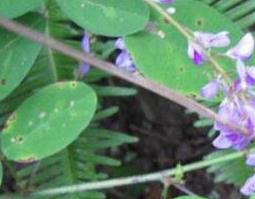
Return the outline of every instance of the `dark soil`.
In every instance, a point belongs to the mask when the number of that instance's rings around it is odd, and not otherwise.
[[[158,171],[163,169],[174,168],[178,163],[185,164],[201,160],[203,156],[211,152],[213,148],[207,134],[209,129],[203,128],[194,128],[193,123],[198,118],[196,114],[185,113],[185,109],[176,104],[142,89],[138,89],[138,95],[127,98],[118,98],[105,100],[105,106],[116,105],[120,106],[120,112],[114,117],[106,121],[104,125],[108,128],[128,133],[139,138],[140,142],[123,147],[116,151],[110,153],[119,159],[122,159],[123,165],[120,173],[125,176],[133,174],[146,173]],[[212,176],[206,173],[204,169],[185,174],[185,186],[193,192],[202,196],[210,196],[216,199],[236,199],[241,198],[237,189],[227,185],[220,184],[214,184]],[[160,199],[162,188],[161,184],[157,183],[148,183],[150,184],[120,188],[110,191],[108,198],[119,199],[131,198],[136,199]],[[169,193],[169,198],[184,194],[171,186]],[[111,176],[120,176],[114,171]]]

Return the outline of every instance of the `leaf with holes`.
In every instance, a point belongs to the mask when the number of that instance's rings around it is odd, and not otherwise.
[[[18,0],[18,3],[17,0],[1,0],[0,3],[0,14],[3,16],[10,18],[14,18],[22,15],[38,7],[42,4],[44,0]]]
[[[207,83],[208,79],[212,77],[210,66],[206,64],[202,67],[196,67],[188,57],[187,52],[187,40],[172,26],[165,21],[165,19],[153,10],[151,12],[151,23],[147,32],[144,31],[138,34],[132,35],[125,38],[128,49],[140,71],[146,76],[162,84],[188,95],[198,95],[200,88]],[[217,32],[226,30],[230,32],[232,43],[236,43],[240,38],[242,33],[240,29],[223,15],[212,8],[197,1],[191,0],[184,1],[176,1],[175,6],[177,11],[173,17],[186,27],[196,30],[212,32]],[[223,58],[219,60],[224,67],[230,70],[235,70],[234,63],[231,62]],[[220,49],[222,53],[227,49]]]
[[[0,87],[0,100],[4,99],[7,96],[18,86],[27,74],[33,65],[41,49],[41,45],[35,43],[28,39],[24,39],[24,38],[11,33],[4,30],[0,29]],[[30,14],[21,18],[20,22],[24,23],[33,28],[42,31],[45,27],[45,21],[40,15],[36,14]]]
[[[8,159],[14,160],[20,162],[28,162],[38,160],[54,154],[64,148],[76,139],[82,131],[90,122],[94,114],[96,108],[97,100],[95,92],[89,87],[83,83],[73,82],[61,82],[46,87],[25,101],[9,118],[1,135],[1,147],[4,154]]]
[[[97,34],[109,36],[121,36],[128,35],[143,29],[147,23],[149,19],[149,10],[143,1],[139,0],[101,0],[57,0],[58,4],[66,15],[76,23],[85,29],[89,31],[93,32]]]

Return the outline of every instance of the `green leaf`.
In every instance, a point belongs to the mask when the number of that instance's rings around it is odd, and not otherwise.
[[[148,21],[149,17],[149,10],[143,1],[139,0],[101,0],[57,0],[58,4],[66,15],[76,23],[85,29],[94,33],[102,35],[111,36],[122,36],[134,33],[138,31],[143,29]]]
[[[41,49],[41,45],[35,43],[28,39],[24,39],[24,38],[11,33],[4,30],[0,29],[0,48],[1,46],[0,53],[0,100],[1,100],[11,93],[21,82],[27,74],[33,65]],[[24,23],[34,29],[42,31],[45,27],[45,22],[41,16],[37,14],[30,14],[21,18],[19,21],[20,22]]]
[[[40,6],[44,0],[7,0],[1,0],[0,3],[0,14],[3,16],[10,18],[14,18],[22,15]]]
[[[64,148],[76,139],[82,131],[88,125],[94,114],[97,100],[94,91],[89,87],[82,83],[74,82],[61,82],[46,87],[42,89],[37,93],[25,101],[12,115],[8,120],[4,129],[1,135],[1,147],[3,152],[8,159],[19,161],[32,161],[44,158],[57,152]]]
[[[97,86],[93,85],[92,87],[98,95],[102,97],[103,95],[103,97],[108,96],[108,97],[111,96],[118,96],[116,97],[123,96],[131,96],[136,95],[137,92],[136,89],[132,88],[125,87],[111,86]]]
[[[200,88],[205,85],[212,76],[211,68],[207,63],[202,67],[196,67],[188,57],[187,52],[188,42],[176,29],[165,21],[163,17],[153,10],[151,13],[151,18],[150,31],[140,33],[126,37],[125,40],[127,47],[139,70],[147,77],[157,82],[186,94],[191,95],[198,95]],[[223,15],[214,9],[200,2],[192,0],[187,0],[183,1],[176,1],[175,6],[177,11],[173,17],[186,27],[188,27],[195,31],[219,32],[225,30],[229,31],[230,33],[231,40],[233,44],[238,41],[242,33],[239,27],[238,27]],[[221,58],[220,63],[230,70],[234,70],[233,63]],[[227,49],[221,49],[222,52]]]

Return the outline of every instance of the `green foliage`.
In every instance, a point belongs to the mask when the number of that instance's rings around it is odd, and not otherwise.
[[[155,10],[151,11],[151,23],[149,26],[149,31],[144,31],[140,33],[126,37],[127,46],[138,68],[145,76],[171,88],[173,88],[183,93],[188,94],[198,95],[200,88],[205,85],[212,76],[209,64],[207,64],[202,68],[194,65],[187,55],[187,49],[188,43],[180,33],[163,19]],[[174,18],[181,22],[184,26],[195,30],[211,32],[216,32],[224,30],[229,30],[231,39],[235,43],[241,36],[241,30],[233,23],[223,15],[219,13],[214,9],[194,0],[186,0],[184,1],[176,1],[175,6],[174,7],[179,11],[174,14]],[[229,66],[229,62],[222,58],[219,60],[225,67]],[[228,70],[233,70],[231,66]]]
[[[100,35],[115,36],[121,36],[128,35],[143,29],[148,21],[149,17],[149,10],[143,1],[139,0],[125,0],[121,1],[117,0],[71,0],[56,0],[64,13],[71,19],[76,23],[85,29],[92,32]]]
[[[9,18],[13,18],[18,17],[38,7],[42,4],[44,0],[18,0],[18,3],[17,0],[1,0],[0,3],[0,13],[1,15]]]
[[[51,155],[61,150],[75,140],[82,131],[89,123],[92,118],[96,108],[96,96],[93,90],[84,84],[75,82],[63,82],[52,85],[42,89],[28,99],[11,115],[6,124],[6,126],[1,135],[1,148],[6,157],[9,159],[17,161],[33,161],[41,159]]]
[[[6,31],[1,29],[0,32],[0,47],[1,45],[0,54],[0,100],[4,99],[7,96],[18,86],[27,74],[33,65],[41,49],[41,45],[40,45],[22,37],[15,34],[12,34]],[[42,16],[35,14],[30,14],[23,17],[18,21],[25,23],[31,27],[40,31],[42,31],[45,27],[45,22]]]
[[[120,162],[111,158],[109,158],[103,155],[98,155],[97,153],[107,148],[114,148],[125,143],[132,143],[138,140],[135,138],[121,133],[103,129],[95,128],[87,128],[73,144],[59,153],[43,160],[37,164],[31,165],[20,170],[18,173],[19,178],[21,179],[18,185],[24,190],[33,188],[34,189],[42,189],[66,185],[70,185],[90,181],[94,181],[107,178],[106,174],[96,172],[96,165],[119,166]],[[99,198],[103,198],[103,194],[92,191],[87,191],[82,193],[56,197],[57,198],[70,198],[74,199],[83,198],[94,199]],[[31,177],[31,173],[35,174]]]
[[[107,97],[112,96],[132,96],[136,94],[136,90],[132,88],[119,87],[115,86],[92,86],[93,89],[101,96],[106,96],[104,97],[109,96]]]
[[[104,179],[108,176],[104,173],[97,172],[97,165],[103,165],[113,167],[121,165],[119,161],[108,157],[104,154],[106,149],[115,149],[120,145],[137,141],[136,138],[117,132],[100,128],[100,121],[105,118],[110,117],[118,111],[118,107],[110,107],[102,111],[98,103],[97,112],[90,126],[77,138],[84,127],[87,126],[91,119],[92,114],[87,118],[86,113],[92,113],[95,108],[95,96],[92,90],[82,83],[56,83],[60,81],[69,81],[74,79],[74,71],[78,65],[77,62],[44,46],[29,72],[22,82],[17,83],[17,88],[0,103],[0,124],[4,125],[11,114],[16,115],[17,131],[13,128],[15,122],[11,124],[13,131],[6,134],[3,132],[1,142],[10,141],[11,137],[19,138],[22,132],[22,144],[17,147],[13,145],[7,147],[3,143],[2,148],[8,148],[8,154],[5,153],[10,159],[32,161],[32,158],[40,159],[45,158],[39,162],[27,165],[21,168],[18,172],[18,177],[16,182],[20,193],[29,192],[40,189],[68,185]],[[76,37],[82,33],[73,27],[67,19],[63,17],[55,1],[50,0],[44,2],[47,9],[46,27],[44,31],[48,36],[57,38],[65,43],[76,47],[80,45],[78,41],[71,39]],[[93,69],[92,72],[85,78],[81,81],[93,82],[94,91],[100,99],[104,96],[119,96],[115,92],[122,96],[134,95],[137,92],[133,89],[117,87],[113,86],[109,87],[101,87],[96,84],[97,81],[110,75]],[[89,199],[104,198],[104,194],[94,191],[89,192],[56,197],[53,198],[84,198]],[[30,121],[39,120],[40,112],[43,120],[48,122],[36,124],[38,128],[30,129],[25,125]],[[57,104],[62,105],[59,108],[59,118],[54,118],[54,110],[53,106]],[[75,103],[71,103],[70,99],[78,100],[77,111],[71,111],[69,105],[75,107]],[[42,128],[47,128],[48,124],[53,124],[48,130],[43,132]],[[80,126],[79,130],[71,129],[76,124]],[[74,121],[70,121],[70,115],[77,117]],[[21,198],[21,195],[14,195],[9,197]],[[68,145],[68,144],[75,139],[74,144]],[[67,124],[65,128],[61,129],[63,124]],[[73,85],[77,90],[74,94]],[[30,52],[27,48],[24,53]],[[24,19],[25,22],[32,19]],[[47,88],[52,91],[46,91]],[[23,40],[29,42],[29,40]]]
[[[215,183],[216,182],[223,182],[231,184],[233,184],[240,187],[247,179],[249,177],[254,173],[254,169],[250,167],[245,164],[245,157],[243,157],[238,159],[221,163],[216,164],[209,167],[207,171],[214,174]],[[234,152],[231,150],[224,150],[220,151],[214,152],[208,155],[205,159],[208,160],[214,159],[219,157],[223,157],[227,155],[232,152]]]

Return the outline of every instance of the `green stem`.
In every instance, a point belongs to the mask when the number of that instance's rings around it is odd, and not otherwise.
[[[133,176],[124,178],[120,178],[108,180],[96,182],[86,183],[68,186],[59,187],[59,188],[48,189],[32,193],[32,196],[41,196],[50,197],[48,196],[63,194],[79,192],[91,190],[104,189],[110,188],[127,185],[142,183],[156,181],[161,181],[165,178],[170,176],[174,176],[176,172],[176,168],[172,168],[174,169],[170,169],[157,172],[148,174],[140,175]],[[200,169],[213,165],[237,159],[245,155],[247,153],[244,151],[242,152],[234,152],[224,156],[210,160],[204,160],[194,163],[183,166],[183,172],[187,172],[195,170]]]
[[[188,31],[177,21],[170,15],[161,7],[156,3],[151,0],[144,0],[144,1],[160,14],[180,32],[188,41],[196,42],[194,39],[193,35]],[[207,50],[206,50],[200,45],[202,52],[208,59],[215,71],[223,77],[227,83],[230,83],[230,79],[227,74],[226,72],[220,65],[210,54]]]

